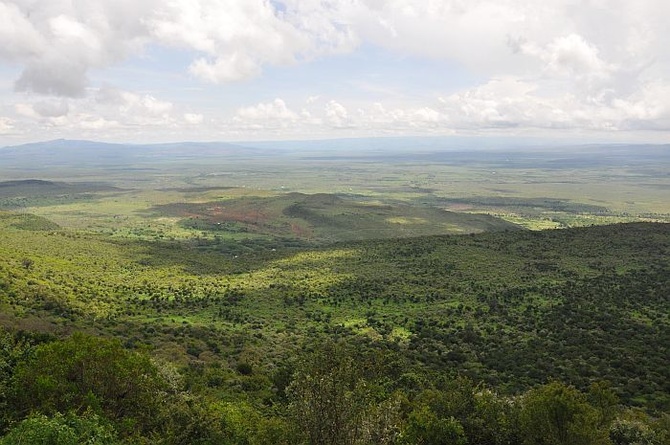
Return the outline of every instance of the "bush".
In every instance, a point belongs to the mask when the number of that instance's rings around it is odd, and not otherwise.
[[[167,386],[148,356],[125,350],[118,341],[76,333],[67,339],[37,346],[32,357],[18,365],[15,376],[14,403],[19,415],[37,411],[50,415],[72,411],[79,414],[90,411],[104,416],[117,423],[125,433],[150,431],[164,402]]]
[[[0,439],[0,445],[78,445],[82,444],[93,445],[116,445],[120,443],[113,428],[103,419],[96,415],[87,413],[82,416],[71,413],[67,415],[57,413],[50,417],[40,414],[32,416],[24,420],[11,430],[7,435]]]

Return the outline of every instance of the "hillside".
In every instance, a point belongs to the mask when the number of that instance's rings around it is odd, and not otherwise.
[[[265,235],[274,239],[285,238],[317,243],[373,239],[398,238],[443,234],[474,233],[486,231],[519,230],[518,226],[500,219],[487,215],[457,213],[426,206],[421,207],[398,204],[385,204],[361,201],[330,194],[315,194],[289,193],[266,197],[247,197],[200,203],[173,203],[156,206],[149,210],[158,216],[182,218],[179,223],[182,227],[218,234],[233,233],[246,233],[256,235]]]
[[[26,168],[30,170],[43,170],[42,166],[52,169],[64,166],[74,166],[88,168],[106,166],[130,165],[136,162],[149,162],[158,159],[170,162],[226,156],[244,156],[263,154],[264,150],[220,142],[193,142],[150,144],[130,144],[95,142],[97,141],[59,139],[50,141],[38,142],[0,148],[0,153],[8,166],[15,168]]]
[[[12,373],[21,347],[46,341],[49,345],[78,331],[119,340],[130,351],[144,351],[179,374],[185,390],[211,401],[210,410],[226,399],[230,410],[246,409],[240,400],[250,400],[263,418],[293,422],[279,413],[288,408],[286,388],[312,372],[336,372],[310,363],[328,363],[317,356],[333,346],[343,363],[355,356],[377,371],[355,377],[371,383],[372,374],[386,382],[378,396],[385,400],[395,387],[420,411],[426,392],[477,391],[481,384],[509,398],[555,380],[574,386],[570,391],[590,391],[594,382],[606,381],[612,386],[608,396],[658,414],[670,410],[670,318],[670,225],[642,223],[537,232],[522,231],[341,242],[324,246],[251,251],[238,257],[223,255],[209,245],[182,241],[134,241],[64,229],[45,219],[27,214],[0,213],[0,325],[21,340],[4,345],[5,372]],[[337,196],[290,196],[314,212],[326,212],[331,204],[343,205]],[[465,417],[457,417],[468,438],[476,434]],[[397,419],[409,429],[413,421],[407,412]],[[93,341],[79,338],[70,347]],[[275,438],[266,443],[296,443]],[[466,415],[445,410],[441,416]],[[522,431],[515,427],[508,431],[512,436]],[[144,419],[145,428],[158,428]],[[211,415],[210,411],[188,416]]]
[[[119,191],[117,187],[102,183],[82,182],[70,183],[59,181],[52,181],[33,179],[0,181],[0,210],[10,210],[30,207],[90,201],[99,193]]]
[[[662,224],[631,224],[545,232],[507,232],[466,236],[428,237],[347,244],[308,250],[278,250],[225,259],[218,252],[186,244],[158,242],[128,242],[58,230],[25,230],[45,227],[46,222],[26,224],[26,216],[3,215],[0,236],[5,326],[42,325],[48,332],[84,328],[149,343],[160,349],[195,350],[183,355],[183,359],[193,359],[211,348],[197,338],[176,342],[167,334],[176,328],[211,333],[206,336],[262,334],[263,341],[246,339],[272,362],[295,347],[295,339],[338,332],[339,336],[401,346],[418,363],[437,368],[445,367],[497,385],[518,390],[550,377],[565,379],[582,386],[597,376],[615,380],[626,399],[649,400],[667,407],[667,371],[668,320],[667,277],[670,227]],[[648,379],[631,388],[630,379],[643,373]]]

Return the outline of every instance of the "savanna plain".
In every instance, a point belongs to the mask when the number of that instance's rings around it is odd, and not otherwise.
[[[591,444],[670,445],[670,145],[481,145],[444,138],[402,138],[242,144],[202,143],[127,145],[62,140],[0,149],[0,444]]]

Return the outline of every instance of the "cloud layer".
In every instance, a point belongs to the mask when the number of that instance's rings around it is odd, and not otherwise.
[[[485,130],[570,129],[605,132],[624,131],[670,131],[670,30],[664,21],[670,14],[670,3],[663,0],[602,0],[529,2],[520,0],[232,0],[0,0],[0,62],[11,69],[3,71],[3,83],[11,81],[13,91],[2,92],[5,105],[0,108],[0,134],[97,131],[149,132],[160,127],[171,128],[175,136],[199,128],[211,138],[234,136],[272,136],[438,133]],[[272,70],[304,68],[318,61],[364,53],[370,46],[408,60],[400,96],[370,100],[358,89],[330,91],[313,78],[277,87],[261,101],[229,102],[223,112],[169,92],[135,91],[117,76],[110,87],[105,72],[151,56],[156,47],[180,55],[183,64],[174,68],[184,78],[205,88],[225,88],[240,82],[270,82]],[[432,74],[444,84],[430,95],[414,93],[411,62],[418,60],[446,61],[468,75],[467,86],[454,91],[449,82],[455,73],[447,71]],[[149,75],[163,76],[158,68]]]

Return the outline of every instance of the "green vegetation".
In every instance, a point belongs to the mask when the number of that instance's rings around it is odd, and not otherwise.
[[[0,444],[480,444],[484,445],[541,444],[666,445],[670,443],[670,233],[664,176],[657,169],[632,163],[626,168],[596,159],[583,164],[562,160],[511,158],[495,153],[472,160],[462,153],[443,157],[364,157],[278,155],[260,164],[247,151],[244,157],[232,157],[230,165],[184,157],[186,165],[140,157],[131,169],[110,169],[104,185],[93,167],[67,167],[78,181],[57,179],[0,182],[0,399]]]
[[[621,435],[649,434],[661,442],[670,399],[668,298],[670,234],[668,225],[644,223],[537,232],[521,231],[349,242],[326,246],[252,251],[233,259],[209,244],[192,241],[135,241],[69,230],[30,230],[19,224],[26,215],[1,215],[0,302],[5,329],[2,352],[3,417],[8,439],[21,427],[44,435],[57,425],[68,425],[67,434],[109,434],[120,442],[211,443],[439,443],[437,437],[457,443],[538,443],[538,434],[553,438],[551,443],[608,443],[612,427]],[[560,426],[547,425],[552,409],[567,403]],[[597,397],[590,395],[594,381],[607,381],[612,387]],[[471,408],[454,406],[454,390]],[[67,333],[85,331],[97,337]],[[480,429],[495,424],[495,432]]]
[[[538,386],[519,396],[504,396],[464,378],[451,379],[439,374],[426,374],[408,370],[400,355],[392,351],[355,351],[341,343],[314,344],[316,351],[303,353],[301,359],[293,362],[294,372],[281,368],[263,380],[276,391],[261,401],[238,396],[234,401],[225,401],[215,392],[211,375],[202,387],[188,382],[203,379],[201,367],[190,367],[180,374],[164,364],[150,363],[145,353],[123,351],[117,342],[77,334],[64,340],[42,340],[40,345],[21,344],[18,336],[3,334],[3,353],[9,347],[24,349],[27,358],[14,366],[15,376],[2,375],[11,398],[18,397],[33,408],[25,419],[19,411],[3,410],[5,436],[0,439],[2,444],[123,444],[161,443],[232,444],[482,444],[667,444],[670,439],[668,414],[654,415],[622,407],[613,392],[603,384],[594,383],[585,392],[555,381]],[[68,361],[67,372],[41,372],[42,377],[34,381],[24,380],[24,371],[51,353],[65,349],[80,357]],[[145,372],[129,382],[119,380],[107,381],[97,372],[108,366],[123,372],[136,367],[140,362]],[[148,397],[135,407],[126,398],[127,394]],[[29,399],[20,393],[27,386],[41,389]],[[117,350],[119,356],[92,352],[89,348],[97,346],[104,351]],[[65,415],[58,411],[55,404],[64,404]],[[253,394],[248,382],[247,397]],[[118,406],[127,403],[127,409]]]
[[[228,200],[277,197],[278,205],[285,193],[332,194],[347,200],[347,205],[365,203],[398,208],[404,204],[402,211],[417,212],[420,207],[497,216],[531,229],[557,228],[641,221],[670,221],[670,204],[668,200],[670,160],[668,146],[608,146],[515,148],[511,149],[455,148],[446,140],[433,142],[389,139],[383,141],[383,148],[373,141],[342,141],[305,144],[301,150],[291,150],[296,143],[271,146],[260,144],[261,149],[221,144],[171,144],[163,146],[108,146],[94,143],[59,141],[53,146],[3,149],[0,176],[8,181],[0,184],[0,209],[19,209],[42,216],[62,226],[146,239],[162,237],[188,238],[194,232],[179,226],[179,218],[160,217],[160,205],[218,203]],[[417,235],[430,234],[421,229]]]
[[[267,197],[248,197],[201,203],[182,203],[157,206],[154,210],[162,217],[181,217],[180,224],[183,228],[218,234],[228,235],[241,233],[273,239],[295,240],[294,242],[307,241],[311,243],[388,238],[400,238],[436,234],[465,233],[519,229],[516,225],[485,215],[460,214],[431,207],[418,207],[362,203],[329,194],[306,195],[297,193],[291,193]]]

